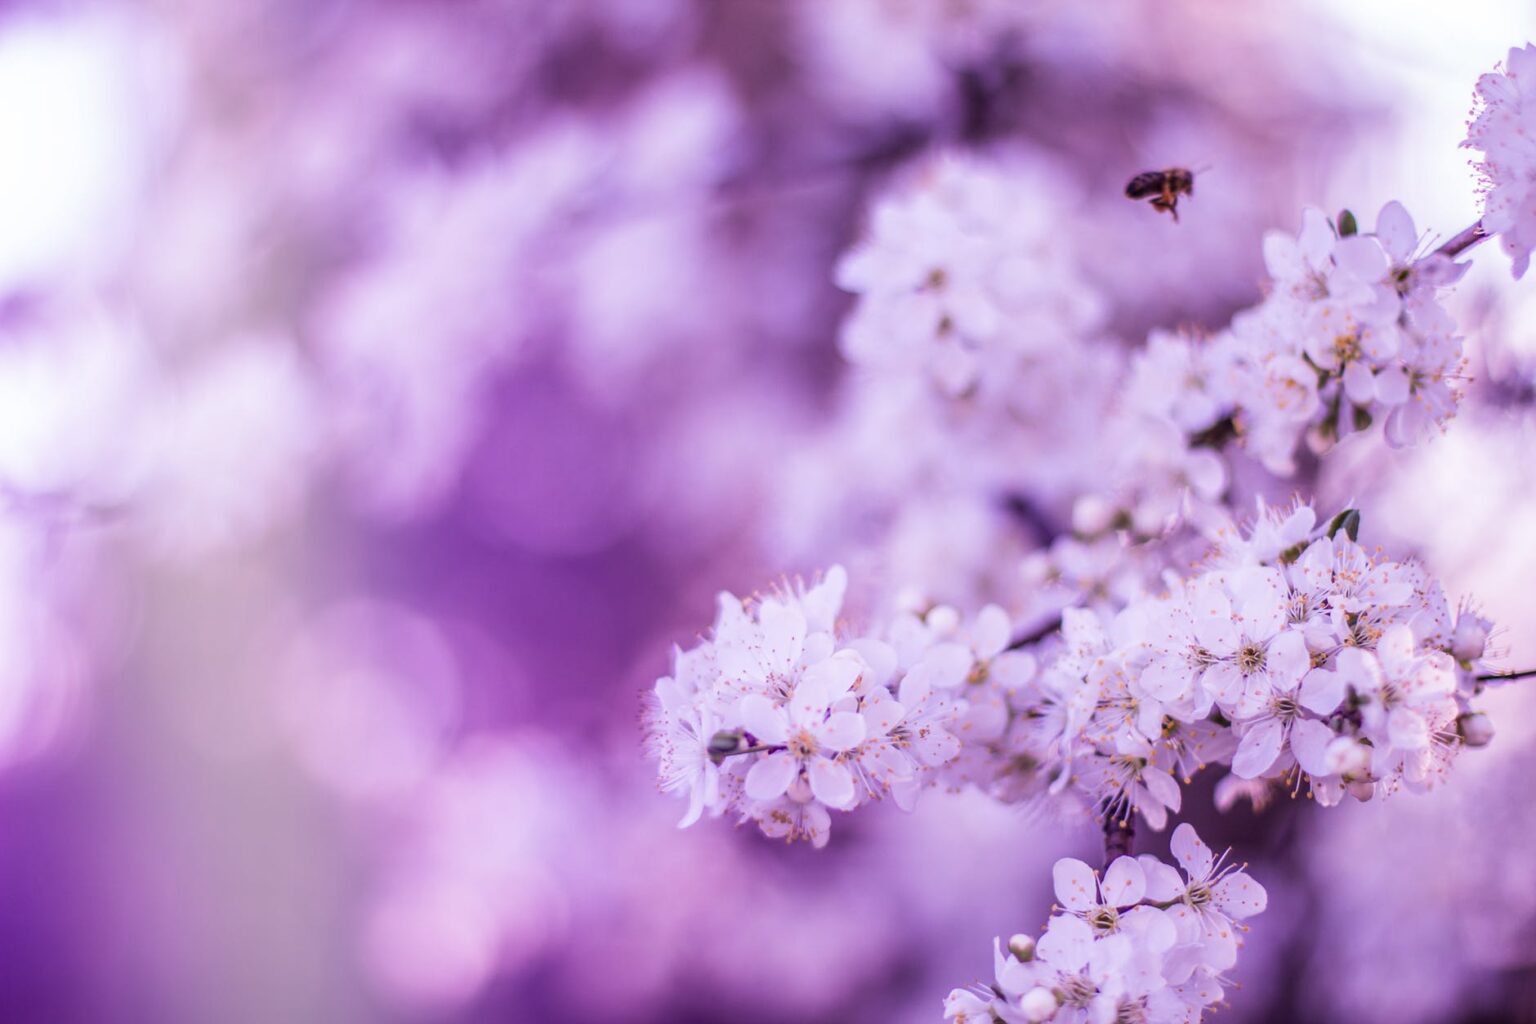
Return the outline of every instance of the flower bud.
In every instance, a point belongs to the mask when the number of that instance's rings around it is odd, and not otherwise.
[[[1469,663],[1480,659],[1485,652],[1490,623],[1482,617],[1465,612],[1459,617],[1454,630],[1451,652],[1458,662]]]
[[[1013,935],[1008,941],[1008,949],[1016,959],[1022,962],[1027,962],[1033,959],[1035,954],[1035,941],[1031,936],[1020,933]]]
[[[1331,742],[1325,752],[1326,762],[1332,773],[1348,778],[1369,775],[1371,752],[1369,747],[1350,737],[1339,737]]]
[[[960,627],[960,615],[956,609],[947,605],[938,605],[929,610],[924,618],[925,624],[939,634],[944,635],[952,633]]]
[[[1476,748],[1488,745],[1495,735],[1493,724],[1486,714],[1479,712],[1469,712],[1458,717],[1458,731],[1467,746]]]
[[[738,749],[743,738],[742,733],[736,730],[722,730],[714,734],[709,741],[707,751],[710,758],[714,763],[719,764],[725,757],[735,753]]]
[[[1072,527],[1075,532],[1086,537],[1098,536],[1108,530],[1114,521],[1115,507],[1104,498],[1090,495],[1078,499],[1074,504],[1072,511]]]
[[[1055,995],[1048,989],[1042,986],[1037,986],[1024,994],[1020,1001],[1020,1008],[1026,1019],[1031,1022],[1043,1022],[1053,1016],[1059,1005]]]

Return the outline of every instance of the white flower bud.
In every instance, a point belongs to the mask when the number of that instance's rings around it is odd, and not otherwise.
[[[1059,1005],[1055,995],[1048,989],[1042,986],[1037,986],[1024,994],[1020,1001],[1020,1008],[1026,1019],[1031,1022],[1042,1022],[1051,1018],[1055,1013]]]
[[[1007,945],[1009,950],[1018,961],[1027,962],[1033,959],[1035,954],[1035,941],[1031,936],[1020,933],[1013,935],[1008,941]]]
[[[1106,531],[1113,521],[1115,509],[1111,503],[1101,497],[1090,495],[1078,499],[1074,504],[1072,511],[1072,525],[1075,532],[1088,537],[1096,536]]]
[[[1371,752],[1369,747],[1350,737],[1339,737],[1330,743],[1325,753],[1325,758],[1331,773],[1343,776],[1347,779],[1353,776],[1369,776]]]
[[[1485,652],[1490,624],[1487,620],[1473,614],[1462,614],[1456,624],[1452,641],[1452,653],[1456,660],[1463,663],[1469,663],[1480,659]]]
[[[1469,712],[1458,717],[1458,729],[1465,744],[1469,747],[1484,747],[1492,741],[1495,733],[1492,722],[1486,714],[1479,712]]]
[[[947,605],[940,605],[931,609],[925,616],[925,623],[939,635],[950,635],[960,627],[960,613],[954,608]]]

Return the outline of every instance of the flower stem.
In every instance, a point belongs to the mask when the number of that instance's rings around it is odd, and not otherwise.
[[[1482,674],[1476,677],[1480,681],[1508,681],[1536,676],[1536,668],[1504,673],[1492,673]]]
[[[1444,255],[1453,259],[1491,236],[1484,229],[1480,220],[1449,239],[1433,252],[1438,255]]]

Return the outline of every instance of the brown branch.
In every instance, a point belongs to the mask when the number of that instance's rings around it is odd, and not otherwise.
[[[1475,678],[1479,681],[1508,681],[1536,676],[1536,669],[1528,669],[1513,672],[1480,674]]]
[[[1105,846],[1104,865],[1106,869],[1120,856],[1130,855],[1133,843],[1135,828],[1134,812],[1130,812],[1124,821],[1117,821],[1112,816],[1107,816],[1104,825]]]
[[[1436,249],[1432,255],[1443,255],[1453,259],[1492,236],[1484,230],[1481,219],[1453,237]]]

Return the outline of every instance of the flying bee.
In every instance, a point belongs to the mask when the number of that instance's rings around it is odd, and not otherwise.
[[[1185,168],[1175,167],[1163,170],[1139,173],[1130,180],[1125,189],[1126,196],[1134,200],[1150,198],[1150,205],[1155,209],[1171,213],[1174,221],[1178,221],[1177,204],[1179,195],[1193,196],[1194,172]]]

